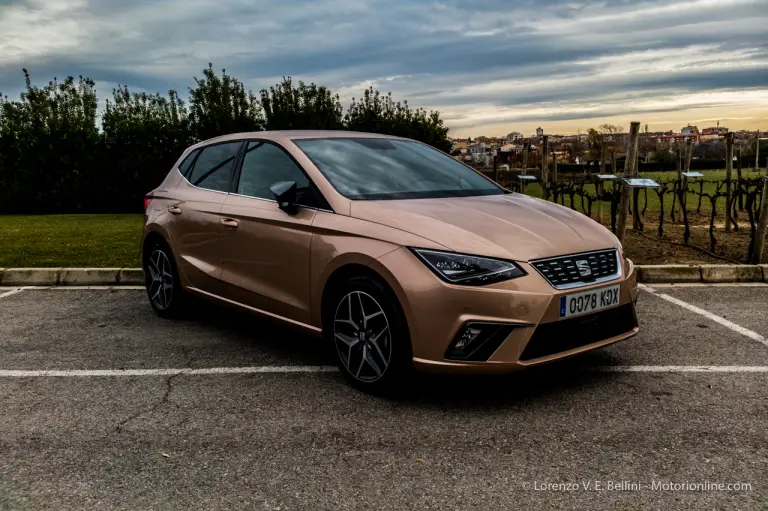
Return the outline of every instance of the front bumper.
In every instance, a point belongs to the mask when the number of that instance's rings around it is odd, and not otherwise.
[[[388,254],[379,260],[389,271],[400,287],[396,291],[403,307],[410,330],[414,365],[421,370],[432,372],[503,373],[541,364],[606,346],[630,337],[638,332],[634,303],[637,295],[637,282],[633,264],[628,260],[622,261],[622,273],[618,279],[596,285],[561,291],[556,290],[527,263],[518,263],[529,275],[484,287],[455,286],[439,280],[406,248]],[[484,361],[449,360],[445,355],[457,335],[468,322],[504,323],[515,327],[494,352]],[[560,296],[615,285],[620,285],[619,305],[603,311],[567,319],[560,319]]]

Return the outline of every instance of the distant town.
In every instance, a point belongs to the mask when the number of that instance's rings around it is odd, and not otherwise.
[[[541,160],[541,150],[546,137],[549,157],[563,163],[589,164],[612,159],[616,160],[624,157],[628,134],[623,127],[604,123],[597,128],[569,135],[547,134],[542,126],[537,128],[535,133],[527,136],[519,132],[512,132],[503,137],[489,137],[483,136],[451,139],[453,157],[478,168],[491,168],[495,165],[503,170],[522,161],[522,154],[527,150],[529,154],[528,161]],[[718,125],[702,128],[689,124],[678,131],[649,132],[647,124],[641,132],[639,147],[639,157],[646,163],[672,163],[680,159],[684,145],[692,144],[692,160],[706,159],[723,160],[726,153],[726,138],[729,132],[728,127]],[[758,143],[766,144],[768,132],[757,130],[740,130],[733,132],[734,154],[744,159],[744,166],[756,165],[759,156],[761,162],[768,152],[767,148],[758,149]]]

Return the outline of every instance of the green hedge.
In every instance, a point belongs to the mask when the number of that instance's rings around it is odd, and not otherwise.
[[[447,132],[439,113],[412,108],[370,88],[344,111],[338,96],[325,87],[314,84],[294,83],[290,77],[256,95],[223,70],[219,76],[210,65],[190,89],[186,105],[173,90],[166,95],[130,92],[126,86],[114,89],[104,111],[98,113],[95,83],[88,78],[53,80],[43,87],[33,86],[28,72],[24,70],[26,87],[19,100],[12,101],[0,94],[0,213],[22,213],[141,212],[143,195],[158,185],[185,148],[198,141],[229,133],[267,129],[344,129],[392,134],[425,142],[445,151],[451,150]]]

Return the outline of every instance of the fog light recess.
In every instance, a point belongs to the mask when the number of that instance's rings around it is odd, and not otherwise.
[[[488,360],[515,328],[515,325],[501,323],[479,322],[468,322],[462,326],[446,353],[445,358],[451,360],[484,361]]]

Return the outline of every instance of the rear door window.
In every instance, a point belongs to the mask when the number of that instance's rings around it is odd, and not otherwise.
[[[232,168],[242,144],[242,142],[238,141],[213,145],[201,149],[201,151],[190,172],[188,178],[189,182],[195,186],[206,189],[224,192],[229,192]]]

